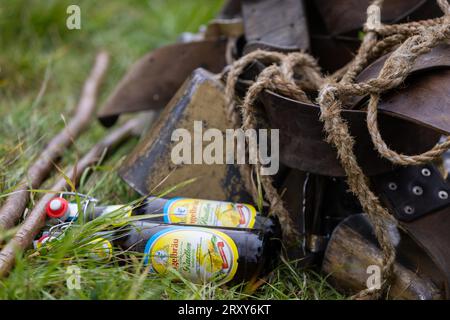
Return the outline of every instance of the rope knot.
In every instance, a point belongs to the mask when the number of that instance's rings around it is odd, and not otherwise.
[[[336,88],[336,84],[326,83],[322,88],[319,93],[317,100],[318,104],[323,106],[328,107],[332,104],[332,102],[336,101],[338,93],[339,92],[337,86]]]

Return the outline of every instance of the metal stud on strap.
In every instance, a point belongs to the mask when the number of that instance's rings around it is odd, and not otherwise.
[[[388,206],[397,219],[404,221],[411,221],[450,205],[450,185],[442,176],[436,167],[432,165],[420,166],[403,167],[389,173],[371,178],[374,185],[377,190],[380,197]]]

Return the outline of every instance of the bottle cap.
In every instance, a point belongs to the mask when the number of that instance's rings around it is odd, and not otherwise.
[[[47,203],[46,208],[46,212],[48,217],[53,218],[59,218],[63,217],[68,209],[68,201],[63,198],[59,197],[55,197]]]

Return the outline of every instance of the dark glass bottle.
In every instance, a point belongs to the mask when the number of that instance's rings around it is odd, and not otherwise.
[[[143,220],[149,222],[172,224],[182,224],[202,226],[210,226],[228,228],[259,229],[269,234],[276,234],[279,230],[279,226],[276,219],[262,216],[253,206],[246,204],[218,201],[184,198],[163,199],[163,198],[150,197],[145,199],[137,206],[133,209],[130,207],[119,205],[99,206],[93,202],[84,208],[84,221],[89,221],[98,217],[120,211],[124,218],[134,215],[151,215]],[[78,208],[77,203],[70,203],[66,200],[62,198],[54,198],[47,204],[47,215],[51,218],[61,221],[69,221],[79,219]]]
[[[144,200],[143,203],[133,210],[133,214],[137,215],[146,214],[154,214],[154,218],[147,219],[148,221],[164,223],[211,226],[226,228],[241,228],[265,230],[263,231],[276,233],[278,228],[277,223],[275,219],[262,216],[252,205],[220,201],[216,201],[186,198],[177,198],[169,199],[150,197]]]
[[[83,204],[79,207],[77,203],[70,203],[65,199],[60,197],[56,197],[47,202],[46,209],[47,217],[60,222],[65,222],[78,220],[80,216],[80,212],[83,212],[84,221],[89,221],[104,215],[111,214],[115,212],[120,212],[120,216],[124,218],[128,217],[132,215],[132,208],[128,206],[120,205],[97,206],[95,202],[91,202],[87,204]]]
[[[142,253],[145,265],[150,265],[150,271],[154,273],[165,274],[171,267],[193,283],[205,283],[215,280],[220,284],[227,283],[232,284],[255,281],[258,276],[270,271],[278,257],[280,246],[279,239],[260,230],[250,229],[240,229],[178,225],[173,225],[138,221],[130,224],[120,229],[115,237],[114,244],[124,250]]]

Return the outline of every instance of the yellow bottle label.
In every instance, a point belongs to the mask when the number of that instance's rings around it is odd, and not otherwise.
[[[213,280],[223,283],[230,281],[235,275],[238,265],[238,251],[235,243],[229,236],[222,232],[216,230],[192,227],[176,227],[174,226],[156,233],[148,240],[145,250],[145,265],[150,265],[150,271],[159,274],[165,274],[171,268],[177,271],[185,278],[194,283],[205,283]]]
[[[198,225],[220,226],[224,227],[245,228],[251,228],[255,225],[256,209],[251,205],[218,201],[203,200],[184,198],[175,198],[167,202],[164,208],[164,221],[167,223],[178,223]]]
[[[89,242],[88,245],[92,245],[92,250],[89,256],[93,259],[99,261],[101,261],[105,262],[110,261],[113,255],[113,249],[112,245],[110,241],[104,238],[98,238]]]

